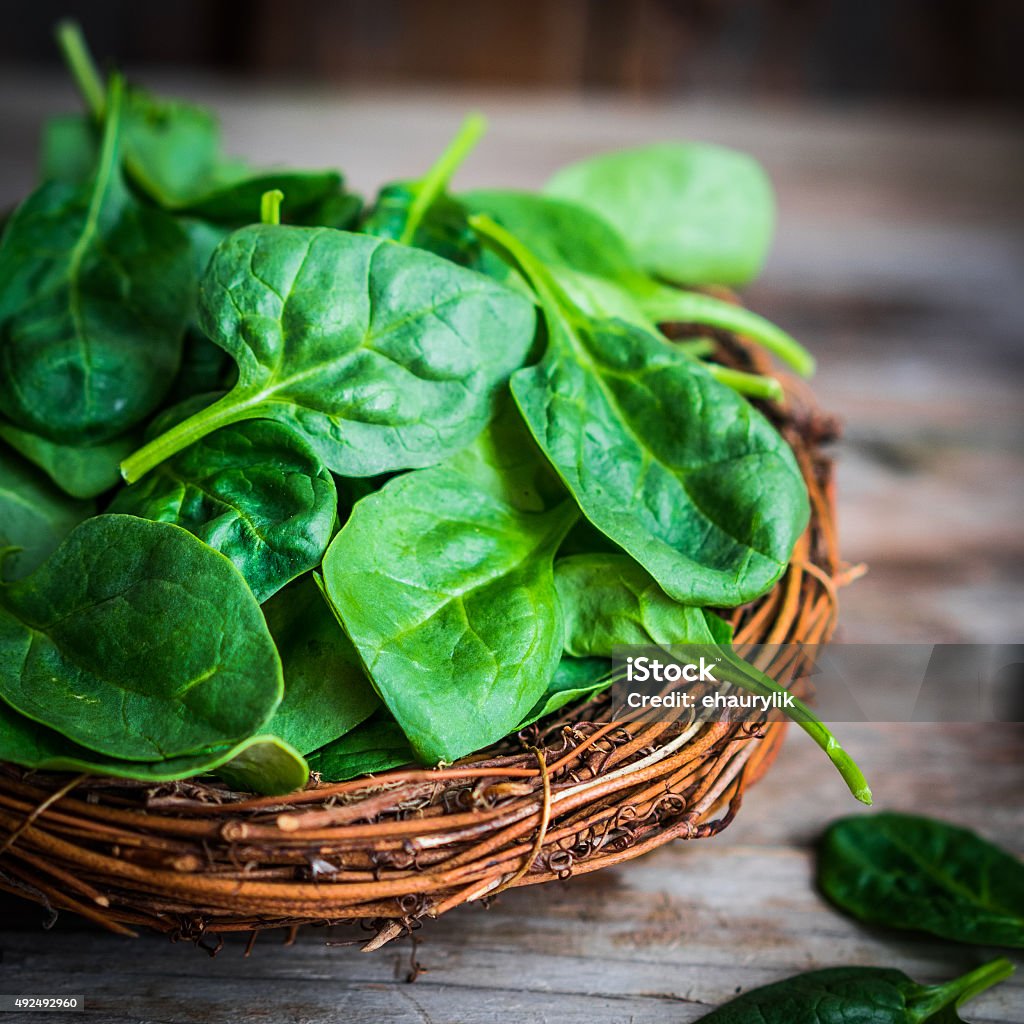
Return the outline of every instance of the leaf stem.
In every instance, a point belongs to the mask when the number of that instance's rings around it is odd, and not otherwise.
[[[908,1001],[908,1009],[912,1012],[914,1022],[925,1022],[938,1012],[950,1004],[959,1007],[994,985],[1004,980],[1014,973],[1015,969],[1013,964],[1005,958],[998,958],[960,977],[941,985],[922,987],[919,995]]]
[[[75,21],[66,19],[59,22],[56,29],[56,40],[77,87],[93,117],[98,120],[103,118],[106,103],[105,92],[101,77],[93,60],[80,27]]]
[[[279,189],[265,191],[261,196],[260,211],[261,223],[267,225],[279,225],[281,205],[285,194]]]
[[[704,365],[710,374],[721,383],[731,388],[739,394],[754,398],[776,401],[781,401],[784,397],[782,386],[775,378],[741,371],[711,363]]]
[[[707,295],[679,290],[656,284],[651,290],[638,295],[641,308],[652,319],[659,323],[676,322],[700,324],[730,331],[746,336],[759,343],[802,376],[809,377],[814,373],[815,364],[812,355],[789,334],[766,319],[746,309]]]
[[[456,135],[437,161],[419,182],[399,242],[410,245],[426,213],[439,194],[445,190],[455,172],[478,142],[486,130],[487,122],[483,115],[474,112],[466,117]]]
[[[153,439],[124,460],[120,465],[121,473],[127,483],[134,483],[170,457],[216,430],[244,419],[251,414],[251,407],[256,401],[239,402],[233,394],[229,394]]]

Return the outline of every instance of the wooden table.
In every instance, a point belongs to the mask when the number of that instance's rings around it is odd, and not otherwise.
[[[870,574],[843,595],[842,636],[850,642],[1020,640],[1024,559],[1024,419],[1021,412],[1024,253],[1020,232],[1024,151],[1013,125],[964,116],[737,108],[708,102],[662,109],[559,97],[525,99],[502,96],[244,94],[220,85],[192,83],[186,89],[220,108],[232,150],[295,163],[343,164],[355,186],[368,190],[383,177],[412,176],[428,165],[469,106],[491,114],[492,133],[458,179],[461,185],[537,186],[560,163],[597,150],[663,138],[700,138],[744,147],[765,161],[779,188],[780,227],[770,265],[747,299],[807,342],[821,362],[816,386],[823,403],[846,419],[846,438],[838,448],[841,527],[848,559],[870,563]],[[427,972],[409,986],[410,945],[398,943],[373,956],[324,944],[325,932],[309,929],[290,947],[264,936],[248,960],[233,942],[216,959],[156,937],[124,941],[63,923],[49,933],[38,930],[39,911],[2,902],[0,992],[55,989],[87,995],[91,1019],[107,1022],[424,1022],[688,1023],[742,990],[817,966],[882,963],[930,982],[967,970],[993,952],[863,928],[832,911],[814,892],[812,843],[828,820],[858,809],[806,737],[794,733],[766,781],[752,791],[735,825],[713,841],[679,844],[619,869],[504,895],[489,909],[469,907],[423,927],[416,956]],[[862,724],[843,727],[843,739],[870,776],[879,805],[960,820],[1018,852],[1024,852],[1024,726]],[[0,156],[0,202],[10,202],[31,183],[31,148],[40,117],[73,102],[63,85],[23,77],[0,79],[0,120],[11,143]],[[1007,1024],[1024,1020],[1024,980],[1018,978],[972,1003],[968,1019]]]

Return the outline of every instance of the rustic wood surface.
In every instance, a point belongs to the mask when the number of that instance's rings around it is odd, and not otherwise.
[[[346,166],[354,185],[367,191],[382,178],[414,174],[428,165],[469,105],[491,114],[491,135],[465,168],[458,183],[537,187],[559,163],[597,150],[664,138],[693,137],[742,146],[763,159],[778,185],[780,207],[779,238],[764,278],[746,293],[751,304],[805,339],[820,359],[816,387],[824,405],[844,417],[847,435],[838,449],[841,527],[847,558],[870,563],[870,574],[843,594],[842,638],[848,641],[1011,641],[1021,639],[1024,555],[1024,419],[1020,399],[1024,345],[1022,147],[1019,126],[954,113],[830,112],[697,103],[683,107],[628,107],[610,102],[501,96],[254,94],[216,84],[192,82],[183,87],[220,108],[231,149],[265,158]],[[415,955],[426,972],[408,985],[412,949],[407,941],[370,956],[324,942],[347,938],[311,928],[288,947],[265,935],[247,960],[235,940],[215,959],[159,938],[118,940],[63,920],[44,933],[38,909],[0,901],[0,992],[66,992],[86,995],[89,1019],[106,1022],[457,1022],[689,1022],[743,990],[810,968],[844,964],[894,965],[927,982],[967,970],[994,952],[861,927],[829,909],[813,887],[813,841],[830,818],[858,809],[804,735],[793,734],[768,778],[750,793],[735,825],[713,841],[678,844],[624,867],[562,884],[508,892],[488,909],[469,907],[423,927]],[[1024,854],[1024,725],[846,725],[842,737],[874,784],[877,805],[958,820]],[[66,88],[50,80],[0,75],[0,204],[10,204],[31,184],[34,139],[42,116],[74,102]],[[1017,978],[971,1004],[969,1020],[1005,1024],[1024,1020],[1024,978]]]

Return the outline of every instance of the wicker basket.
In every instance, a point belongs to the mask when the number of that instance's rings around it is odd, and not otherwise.
[[[314,785],[288,798],[253,798],[201,780],[157,785],[26,771],[0,764],[0,888],[51,908],[66,909],[123,934],[151,928],[216,950],[224,933],[317,924],[357,923],[371,934],[363,948],[375,949],[430,917],[512,887],[566,878],[626,861],[673,840],[711,837],[733,821],[745,789],[764,773],[782,742],[784,722],[755,729],[748,724],[711,723],[689,736],[673,723],[641,721],[607,723],[606,697],[561,712],[475,756],[443,769],[400,769],[339,784]],[[768,595],[731,613],[738,643],[821,643],[831,637],[836,615],[836,588],[853,574],[840,565],[833,522],[831,464],[818,449],[836,434],[835,423],[817,411],[808,392],[795,381],[783,379],[787,401],[765,409],[792,446],[809,486],[813,516],[784,577]],[[719,336],[719,360],[731,366],[767,371],[757,354],[730,336]],[[768,669],[784,683],[793,666],[775,665]]]

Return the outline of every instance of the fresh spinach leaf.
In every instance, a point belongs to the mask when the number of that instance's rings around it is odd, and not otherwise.
[[[928,818],[898,813],[884,813],[840,819],[828,828],[819,846],[818,883],[827,898],[851,915],[870,924],[924,931],[955,941],[1024,948],[1024,862],[968,830]]]
[[[269,420],[250,420],[220,429],[173,456],[142,480],[117,493],[108,511],[181,526],[229,558],[242,574],[259,602],[265,601],[290,581],[319,565],[333,533],[338,502],[334,480],[302,437],[285,425]]]
[[[95,513],[92,502],[75,500],[59,492],[35,469],[6,448],[0,446],[0,549],[19,549],[0,557],[0,579],[12,580],[28,575],[47,559],[77,524]]]
[[[562,641],[552,569],[554,551],[577,514],[569,501],[547,512],[522,512],[493,495],[451,464],[402,475],[357,503],[349,520],[330,546],[323,565],[326,594],[358,650],[380,696],[404,730],[418,758],[424,762],[449,761],[494,742],[516,727],[543,693],[558,663]]]
[[[138,447],[142,437],[136,428],[107,441],[89,446],[58,443],[0,421],[0,438],[43,471],[60,489],[72,497],[82,499],[92,499],[107,492],[122,482],[120,462]]]
[[[381,705],[357,653],[312,576],[308,575],[291,584],[268,601],[263,611],[282,661],[285,691],[283,699],[266,728],[304,754],[317,749],[349,732],[370,716]]]
[[[434,464],[470,442],[491,415],[495,393],[524,359],[534,336],[534,310],[526,299],[487,278],[425,252],[383,240],[326,229],[258,225],[235,232],[215,252],[202,284],[200,311],[203,330],[239,363],[239,382],[227,396],[154,441],[124,462],[122,471],[131,483],[172,454],[220,427],[252,418],[276,418],[302,431],[327,467],[343,476],[365,476]]]
[[[996,960],[943,985],[925,986],[917,984],[899,970],[873,967],[842,967],[813,971],[747,992],[702,1018],[702,1024],[858,1024],[923,1024],[927,1022],[960,1021],[956,1008],[1013,973],[1014,967],[1006,960]]]
[[[194,284],[187,238],[170,216],[137,203],[126,188],[119,171],[120,86],[115,78],[99,162],[91,179],[81,187],[52,181],[36,191],[14,212],[0,245],[0,411],[17,427],[64,445],[95,445],[115,438],[149,414],[164,395],[177,368],[185,326],[191,308]]]
[[[366,234],[389,239],[428,250],[455,263],[476,267],[480,257],[479,241],[468,223],[466,208],[446,191],[455,172],[486,130],[486,121],[479,115],[470,115],[463,124],[458,134],[429,172],[418,181],[394,183],[382,189],[373,208],[363,222],[361,229]]]
[[[774,227],[774,199],[770,182],[760,165],[748,155],[721,147],[696,143],[663,143],[600,155],[569,166],[558,172],[544,188],[548,194],[576,202],[600,215],[620,233],[643,268],[658,277],[684,284],[741,284],[757,276],[766,256]]]
[[[44,125],[40,148],[39,173],[41,181],[57,180],[77,184],[87,181],[95,167],[99,152],[99,139],[94,125],[86,118],[79,115],[60,115],[49,118]]]
[[[0,588],[0,698],[22,713],[90,749],[123,760],[154,761],[236,744],[258,732],[280,701],[283,689],[280,661],[259,607],[240,574],[228,559],[177,526],[120,515],[104,515],[82,522],[33,575]]]
[[[547,351],[539,364],[515,372],[511,390],[533,436],[575,498],[587,519],[642,564],[671,596],[684,603],[729,607],[748,602],[769,588],[786,568],[794,543],[806,527],[809,511],[806,489],[791,449],[763,416],[699,366],[638,327],[618,320],[595,320],[582,313],[530,252],[505,230],[485,218],[473,218],[476,229],[512,255],[539,292],[548,331]]]
[[[308,756],[310,770],[318,775],[323,782],[342,782],[361,775],[380,772],[410,764],[415,758],[406,736],[394,718],[385,710],[380,710],[365,722]]]
[[[517,728],[523,729],[568,704],[596,694],[612,685],[612,664],[609,659],[593,657],[579,658],[563,656],[544,694]]]
[[[34,770],[78,772],[151,782],[175,781],[215,771],[238,758],[233,778],[241,788],[268,795],[280,795],[302,787],[308,778],[308,771],[302,758],[276,736],[261,734],[249,737],[234,745],[210,751],[149,762],[119,760],[84,748],[56,732],[19,714],[0,700],[0,759]]]

